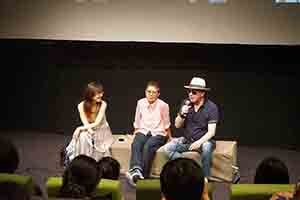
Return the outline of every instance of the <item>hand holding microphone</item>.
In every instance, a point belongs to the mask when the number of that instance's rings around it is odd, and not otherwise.
[[[181,108],[180,115],[183,119],[184,118],[186,117],[189,110],[191,106],[190,104],[191,104],[190,100],[185,100],[184,104]]]

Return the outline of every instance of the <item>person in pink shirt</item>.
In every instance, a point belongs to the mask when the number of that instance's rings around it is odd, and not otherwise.
[[[160,87],[158,81],[148,81],[145,92],[145,98],[140,99],[137,103],[134,124],[134,139],[131,145],[131,157],[129,170],[126,174],[130,184],[135,187],[137,181],[140,179],[148,178],[150,173],[151,165],[155,154],[157,150],[166,143],[170,135],[171,137],[170,124],[169,105],[165,102],[159,98],[160,94]]]

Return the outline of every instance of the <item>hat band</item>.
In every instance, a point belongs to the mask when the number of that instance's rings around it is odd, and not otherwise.
[[[207,88],[203,86],[190,84],[189,87],[193,87],[206,89],[204,88]]]

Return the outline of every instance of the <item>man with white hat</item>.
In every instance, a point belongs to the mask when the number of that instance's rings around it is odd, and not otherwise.
[[[210,88],[206,87],[206,82],[203,78],[195,77],[190,81],[190,85],[184,86],[188,92],[188,98],[183,101],[181,108],[175,120],[175,128],[183,128],[184,133],[182,137],[174,138],[168,143],[164,147],[165,154],[172,160],[182,156],[182,153],[188,151],[198,151],[201,155],[202,166],[205,177],[209,177],[210,173],[210,169],[212,157],[212,152],[214,151],[216,143],[214,139],[216,128],[219,118],[218,106],[207,97],[207,92],[210,91]]]

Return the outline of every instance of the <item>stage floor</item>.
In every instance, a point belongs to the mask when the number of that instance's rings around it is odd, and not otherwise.
[[[0,131],[1,136],[11,138],[19,150],[20,160],[19,167],[16,173],[33,176],[35,180],[40,186],[45,194],[45,188],[44,188],[47,177],[52,176],[61,176],[63,172],[63,168],[60,166],[59,151],[70,139],[71,135],[66,135],[48,132],[36,131]],[[238,164],[240,171],[241,178],[240,183],[252,183],[257,165],[262,159],[268,156],[276,156],[285,162],[289,170],[291,183],[294,183],[300,176],[300,160],[299,151],[286,149],[282,149],[275,147],[242,146],[238,144]],[[214,193],[214,200],[224,200],[229,199],[229,191],[228,184],[220,183],[216,183],[216,189]],[[124,200],[135,200],[135,189],[128,184],[124,175],[121,175],[122,190],[125,198]]]

